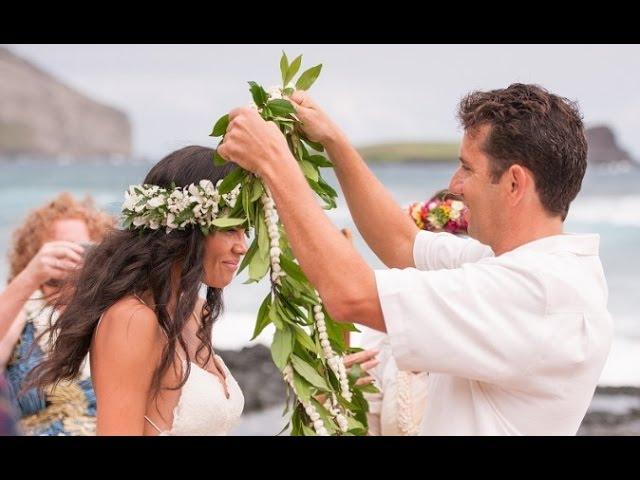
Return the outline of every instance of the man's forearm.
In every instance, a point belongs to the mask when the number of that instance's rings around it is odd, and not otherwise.
[[[307,277],[319,292],[329,313],[337,320],[350,321],[366,324],[379,330],[384,328],[373,271],[360,256],[351,244],[330,221],[318,203],[293,157],[278,162],[281,166],[277,172],[268,172],[262,176],[271,191],[294,254]]]
[[[359,154],[342,133],[326,143],[327,152],[335,165],[335,171],[356,226],[369,246],[385,265],[391,268],[415,267],[413,257],[413,245],[418,229],[409,216],[392,197],[390,193],[373,174]]]

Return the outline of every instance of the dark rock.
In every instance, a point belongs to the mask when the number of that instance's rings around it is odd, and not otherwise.
[[[598,387],[587,413],[577,434],[586,436],[593,435],[640,435],[640,387],[621,386],[623,387]]]
[[[595,126],[585,130],[585,135],[587,140],[588,146],[587,162],[591,165],[604,165],[631,166],[635,164],[628,152],[624,150],[618,145],[613,131],[608,126]]]
[[[222,357],[242,390],[245,398],[245,413],[257,410],[262,410],[275,405],[282,405],[286,399],[286,388],[281,373],[272,361],[270,350],[263,345],[257,344],[250,347],[245,347],[240,351],[231,350],[218,352]]]

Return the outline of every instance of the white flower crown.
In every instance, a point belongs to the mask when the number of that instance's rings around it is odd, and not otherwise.
[[[192,184],[186,187],[163,188],[155,185],[131,185],[125,193],[125,200],[122,207],[122,220],[124,229],[131,229],[136,228],[156,230],[162,227],[166,227],[166,233],[176,230],[183,230],[193,225],[198,225],[206,236],[215,227],[225,228],[235,226],[244,223],[244,218],[224,218],[227,213],[234,207],[241,188],[240,183],[229,193],[221,195],[210,180],[202,179],[198,185]],[[217,188],[222,180],[216,184]]]

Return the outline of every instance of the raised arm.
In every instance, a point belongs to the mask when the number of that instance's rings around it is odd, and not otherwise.
[[[419,230],[409,216],[393,198],[390,193],[374,175],[342,131],[310,98],[305,92],[295,92],[291,99],[304,126],[303,131],[311,140],[321,143],[326,149],[335,167],[335,171],[355,223],[367,244],[383,263],[391,268],[405,268],[414,266],[412,251],[414,239]]]
[[[27,301],[40,286],[51,279],[62,279],[68,275],[70,271],[81,266],[83,248],[75,243],[63,241],[45,243],[23,271],[18,274],[8,285],[6,289],[0,294],[0,341],[4,338]],[[12,350],[15,343],[10,346]]]

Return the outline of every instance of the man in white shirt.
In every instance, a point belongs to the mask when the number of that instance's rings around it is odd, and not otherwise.
[[[571,202],[579,191],[586,168],[586,144],[581,117],[576,105],[537,86],[514,84],[505,89],[471,93],[461,101],[458,114],[465,130],[460,151],[460,166],[451,180],[450,191],[462,196],[469,209],[468,230],[474,240],[419,230],[371,172],[344,134],[303,91],[291,96],[307,137],[326,147],[358,229],[388,270],[373,271],[323,214],[278,128],[249,109],[235,109],[219,154],[258,174],[269,187],[295,254],[310,281],[315,285],[334,320],[356,322],[388,333],[399,369],[431,372],[427,405],[420,433],[426,435],[575,435],[586,412],[610,348],[613,324],[607,309],[607,287],[598,254],[598,235],[566,235],[562,228]]]

